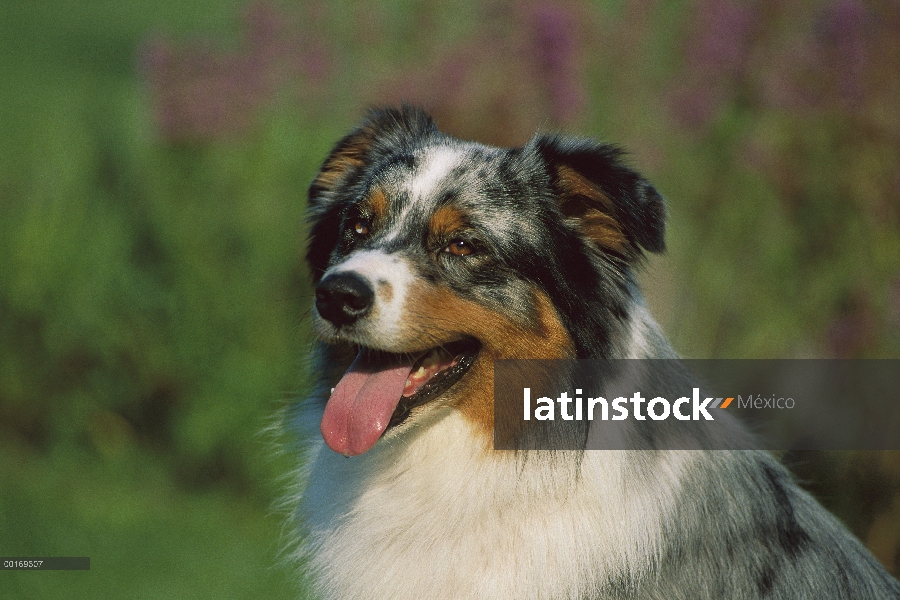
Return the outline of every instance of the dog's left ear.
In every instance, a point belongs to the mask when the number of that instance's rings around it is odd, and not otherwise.
[[[529,143],[536,151],[545,164],[562,213],[583,234],[603,250],[628,258],[639,257],[642,248],[652,252],[660,252],[665,249],[664,236],[665,207],[662,197],[648,181],[622,163],[622,151],[613,146],[575,138],[567,138],[556,135],[543,135],[535,138]]]

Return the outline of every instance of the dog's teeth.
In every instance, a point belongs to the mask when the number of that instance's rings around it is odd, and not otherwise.
[[[409,377],[406,381],[405,386],[407,387],[411,385],[412,385],[411,379]]]
[[[426,374],[426,369],[424,365],[419,367],[413,375],[414,377],[419,378],[423,378]]]

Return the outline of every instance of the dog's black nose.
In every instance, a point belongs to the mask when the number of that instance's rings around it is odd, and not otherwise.
[[[369,312],[372,306],[374,298],[374,292],[367,282],[357,275],[349,273],[328,275],[319,283],[316,289],[316,308],[321,316],[337,327],[344,325],[351,324]]]

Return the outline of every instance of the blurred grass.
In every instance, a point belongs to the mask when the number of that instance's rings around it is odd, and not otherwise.
[[[293,588],[274,558],[281,528],[274,518],[265,517],[265,505],[255,498],[244,498],[222,491],[186,491],[174,483],[165,462],[131,448],[100,461],[94,455],[67,450],[44,456],[29,455],[16,448],[4,447],[0,473],[4,484],[0,491],[0,528],[4,553],[22,556],[90,556],[91,571],[4,572],[0,585],[3,597],[29,599],[58,598],[283,598]]]
[[[535,129],[557,128],[621,143],[670,201],[669,254],[650,261],[645,279],[649,302],[678,348],[690,357],[900,356],[900,117],[889,109],[900,96],[896,73],[898,13],[891,4],[789,2],[776,8],[711,0],[675,3],[494,1],[277,3],[232,1],[66,2],[0,3],[0,322],[0,555],[90,555],[91,572],[0,573],[0,598],[289,597],[296,589],[277,559],[282,524],[270,508],[279,491],[275,481],[292,466],[260,432],[281,402],[301,388],[310,294],[302,262],[304,189],[333,142],[357,120],[367,104],[409,99],[426,105],[450,133],[494,143],[524,143]],[[788,457],[813,488],[896,573],[900,568],[900,466],[892,454]]]
[[[314,141],[315,127],[300,120],[273,122],[250,138],[213,145],[172,147],[162,143],[154,127],[147,92],[138,78],[137,50],[151,31],[228,33],[234,25],[235,3],[56,3],[0,5],[2,63],[0,67],[0,213],[0,436],[0,555],[90,555],[93,569],[87,573],[4,573],[0,580],[0,598],[89,598],[288,597],[293,589],[277,561],[281,524],[270,515],[275,480],[286,468],[259,434],[280,399],[298,388],[308,298],[301,267],[303,191],[334,132]]]

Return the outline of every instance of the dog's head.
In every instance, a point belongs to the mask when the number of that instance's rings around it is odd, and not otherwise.
[[[619,149],[589,141],[555,136],[538,136],[522,148],[503,149],[458,140],[439,132],[428,114],[407,106],[371,112],[365,122],[337,143],[309,189],[310,240],[307,257],[316,287],[314,326],[325,343],[352,345],[359,353],[327,403],[321,427],[331,449],[349,455],[366,452],[389,428],[402,429],[438,407],[455,407],[475,424],[491,430],[493,415],[492,360],[500,358],[595,358],[618,356],[635,291],[630,269],[645,250],[663,250],[664,208],[662,198],[648,182],[621,163]]]

